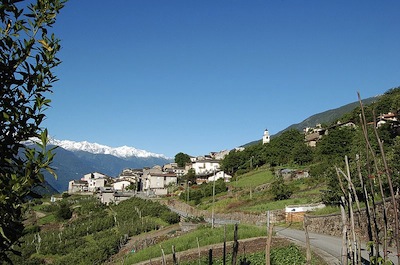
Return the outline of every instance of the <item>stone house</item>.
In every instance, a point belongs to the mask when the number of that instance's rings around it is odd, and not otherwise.
[[[144,173],[143,178],[143,191],[144,191],[149,195],[153,194],[158,196],[161,195],[167,195],[168,191],[167,187],[172,184],[173,185],[177,185],[177,175],[174,173],[170,173],[159,171],[158,173],[156,170],[152,172],[151,171]]]
[[[83,192],[87,192],[88,190],[88,185],[87,181],[77,180],[71,180],[70,182],[69,180],[68,190],[68,194],[79,193]]]

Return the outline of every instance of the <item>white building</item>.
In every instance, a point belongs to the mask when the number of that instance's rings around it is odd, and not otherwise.
[[[88,190],[89,192],[93,192],[98,188],[104,187],[107,181],[106,180],[106,179],[108,176],[101,173],[95,172],[91,173],[85,174],[81,180],[84,181],[86,181],[88,185]]]
[[[269,132],[266,128],[263,135],[262,142],[264,144],[266,144],[270,142],[270,137]]]
[[[186,174],[187,174],[187,172],[186,167],[178,167],[178,164],[176,163],[168,163],[170,164],[165,164],[163,167],[163,172],[168,172],[172,173],[172,172],[176,174],[178,178],[179,177],[180,177]]]
[[[127,187],[131,185],[131,182],[126,180],[120,180],[122,181],[118,181],[114,183],[113,182],[113,186],[114,190],[119,191],[125,191]]]
[[[192,169],[194,169],[196,175],[207,175],[212,174],[215,172],[219,171],[220,165],[220,161],[218,160],[204,159],[206,160],[199,160],[192,163]]]
[[[208,182],[211,182],[215,180],[216,181],[220,179],[223,179],[225,183],[226,182],[230,182],[230,181],[232,178],[232,176],[227,174],[223,171],[218,171],[220,172],[216,172],[215,175],[208,177]]]

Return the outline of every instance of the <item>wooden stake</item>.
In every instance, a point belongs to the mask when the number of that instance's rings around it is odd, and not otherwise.
[[[223,265],[226,265],[226,225],[224,225],[224,237],[223,252]]]
[[[347,236],[347,222],[344,205],[345,205],[345,199],[343,195],[341,198],[340,210],[341,208],[342,226],[342,250],[341,257],[342,255],[341,264],[344,264],[342,265],[348,264],[348,259]]]
[[[273,224],[269,224],[268,234],[266,248],[266,265],[270,265],[270,253],[272,241],[273,228]]]
[[[238,236],[238,226],[239,225],[235,224],[234,229],[234,241],[233,245],[232,260],[232,265],[236,265],[238,252],[239,247]]]
[[[201,255],[199,241],[198,237],[196,237],[198,250],[198,264],[200,265],[201,263]]]
[[[176,258],[175,247],[176,246],[172,245],[172,249],[173,263],[174,265],[178,265],[177,259]]]
[[[311,255],[310,240],[308,232],[308,227],[309,223],[308,220],[307,215],[304,215],[303,225],[305,233],[306,241],[306,265],[311,265]]]

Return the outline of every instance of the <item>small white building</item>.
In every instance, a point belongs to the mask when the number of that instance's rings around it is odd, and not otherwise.
[[[230,182],[230,181],[232,178],[232,176],[227,174],[223,171],[218,171],[220,172],[216,172],[215,175],[208,177],[208,182],[211,182],[215,180],[216,181],[220,179],[223,179],[225,183],[226,182]]]
[[[220,167],[220,162],[219,160],[205,159],[203,160],[199,160],[192,163],[192,169],[194,169],[196,175],[207,175],[212,174],[215,172],[219,171]]]
[[[298,205],[290,205],[285,207],[285,218],[286,222],[301,222],[304,220],[304,216],[307,212],[312,211],[326,207],[325,206],[325,204],[320,203],[318,204]]]
[[[124,180],[120,180],[122,181],[118,181],[112,184],[113,188],[115,189],[113,190],[120,191],[125,191],[127,187],[131,185],[132,183],[130,181]]]

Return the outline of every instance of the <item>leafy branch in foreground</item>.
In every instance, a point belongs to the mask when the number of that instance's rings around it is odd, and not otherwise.
[[[53,159],[52,150],[46,150],[48,132],[40,126],[45,117],[44,111],[49,107],[50,100],[45,96],[52,91],[52,84],[57,81],[57,77],[53,74],[53,68],[60,64],[60,60],[55,56],[60,49],[59,39],[48,32],[56,20],[56,16],[64,5],[65,0],[53,0],[22,1],[4,0],[0,7],[1,26],[0,31],[0,78],[1,82],[0,113],[0,215],[0,260],[8,260],[7,255],[9,251],[15,252],[13,248],[22,234],[23,226],[22,221],[23,211],[22,202],[28,196],[33,196],[31,188],[44,182],[43,169],[55,175],[50,166]],[[24,145],[24,142],[34,137],[39,138],[38,146]]]

